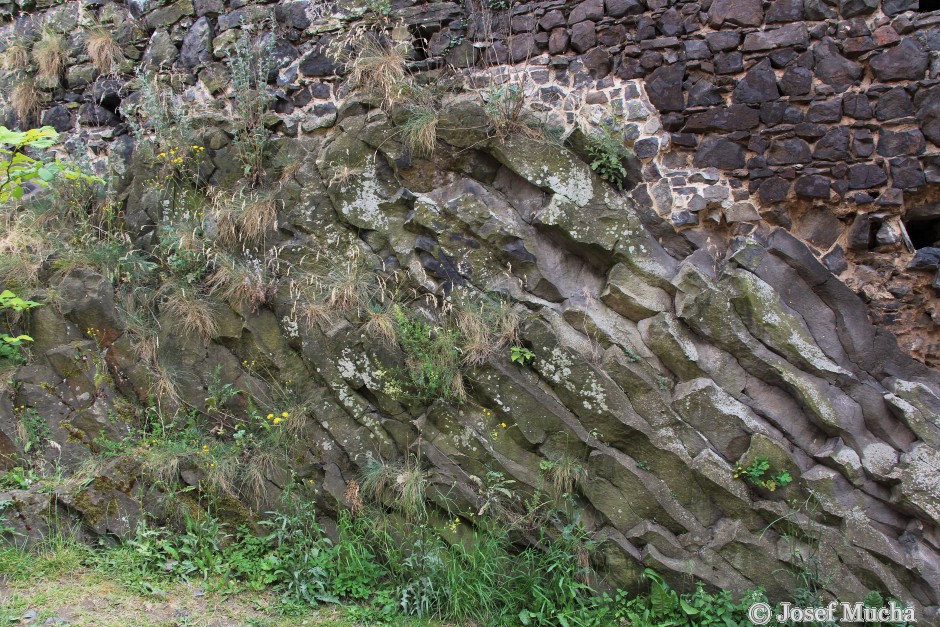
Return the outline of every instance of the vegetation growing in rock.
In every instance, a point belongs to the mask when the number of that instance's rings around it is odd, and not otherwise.
[[[739,464],[735,468],[733,476],[735,479],[743,477],[755,486],[762,487],[772,492],[779,488],[787,487],[792,481],[792,477],[787,470],[782,470],[776,473],[768,475],[770,468],[770,463],[766,457],[759,457],[745,467]]]
[[[4,360],[15,363],[23,361],[22,352],[28,342],[32,342],[33,338],[26,334],[10,335],[13,330],[13,325],[17,322],[18,314],[31,309],[40,305],[40,303],[20,298],[9,290],[4,290],[0,295],[0,316],[2,316],[5,329],[0,332],[0,361]]]
[[[271,98],[266,91],[269,75],[276,66],[274,55],[275,38],[269,34],[254,36],[246,32],[228,52],[227,65],[232,78],[232,100],[233,142],[238,160],[242,167],[242,176],[249,187],[259,187],[264,176],[265,152],[268,148],[271,134],[267,126],[266,116]]]
[[[85,42],[87,52],[92,62],[101,75],[107,76],[112,75],[119,71],[121,65],[125,58],[123,50],[111,31],[100,25],[95,25],[87,31]]]
[[[404,141],[416,156],[427,157],[432,156],[436,148],[437,136],[437,128],[440,116],[439,110],[432,104],[422,104],[409,106],[409,117],[402,125],[402,129]]]
[[[407,67],[408,45],[390,38],[386,33],[363,28],[351,29],[334,50],[334,55],[345,63],[351,84],[377,97],[385,108],[399,101],[407,89],[409,74]]]
[[[605,124],[587,135],[587,150],[591,158],[590,167],[601,177],[619,190],[623,190],[623,184],[628,172],[623,164],[623,158],[629,153],[619,137],[620,133],[611,124]]]
[[[53,89],[59,86],[68,58],[67,42],[63,36],[49,28],[44,28],[39,39],[32,45],[31,54],[37,68],[36,79],[43,87]]]
[[[13,88],[10,97],[11,105],[18,119],[25,121],[31,121],[38,112],[46,97],[44,93],[39,89],[34,79],[27,76],[17,82]]]
[[[415,316],[408,315],[399,307],[394,310],[394,319],[396,327],[396,337],[406,355],[407,382],[410,388],[414,389],[413,395],[418,401],[429,402],[437,398],[460,401],[467,397],[462,375],[459,368],[460,356],[458,345],[460,341],[460,333],[457,329],[433,325]]]
[[[535,357],[535,353],[524,346],[515,345],[510,347],[510,358],[512,362],[522,365],[528,365]]]

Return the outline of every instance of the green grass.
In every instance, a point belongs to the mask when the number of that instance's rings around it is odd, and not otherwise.
[[[598,550],[597,542],[576,520],[563,525],[558,518],[537,531],[532,545],[517,546],[511,526],[486,516],[452,516],[446,520],[426,506],[406,518],[379,508],[340,512],[333,534],[327,534],[315,515],[315,502],[301,497],[290,487],[278,510],[269,513],[254,533],[245,527],[232,529],[204,511],[172,529],[140,523],[134,535],[121,544],[90,547],[60,533],[27,547],[8,541],[0,542],[0,624],[6,624],[33,609],[41,622],[50,617],[64,618],[74,625],[210,625],[222,620],[245,625],[545,625],[594,626],[626,624],[635,627],[722,625],[726,627],[747,627],[746,610],[751,602],[767,600],[760,589],[737,598],[727,591],[712,592],[701,585],[692,593],[678,593],[657,572],[647,569],[642,577],[649,593],[633,596],[623,591],[598,593],[599,578],[589,558]],[[385,480],[396,482],[402,473],[414,471],[416,461],[386,465]],[[430,481],[423,474],[414,480],[424,495]],[[797,588],[792,595],[797,601],[806,593]]]
[[[222,624],[286,626],[301,625],[353,626],[367,624],[360,619],[364,609],[354,605],[345,606],[299,607],[283,602],[278,593],[270,589],[254,589],[242,581],[233,585],[223,577],[186,579],[167,576],[153,571],[139,551],[131,545],[93,549],[61,535],[47,540],[30,549],[8,543],[0,544],[0,624],[11,624],[32,609],[37,613],[36,625],[54,617],[66,619],[72,626],[179,625],[213,625]],[[395,624],[418,626],[439,624],[402,617]]]

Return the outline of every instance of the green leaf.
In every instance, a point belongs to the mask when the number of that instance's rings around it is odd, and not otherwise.
[[[677,605],[677,597],[675,592],[670,590],[666,584],[655,581],[651,584],[650,599],[651,605],[655,613],[660,616],[666,616],[676,609]]]
[[[0,334],[0,340],[10,345],[17,346],[23,342],[29,342],[33,341],[33,338],[27,335],[22,335],[14,337],[10,336],[6,334]]]
[[[680,599],[680,605],[682,609],[687,615],[692,616],[699,614],[699,611],[692,606],[683,599]]]

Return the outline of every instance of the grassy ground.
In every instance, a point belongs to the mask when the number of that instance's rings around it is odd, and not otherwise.
[[[170,581],[142,582],[129,573],[116,572],[111,568],[87,564],[90,553],[73,544],[65,542],[34,555],[9,547],[0,548],[0,625],[41,625],[50,619],[73,626],[117,627],[195,626],[350,626],[367,624],[349,617],[350,609],[332,605],[303,610],[296,616],[285,616],[276,593],[251,591],[243,587],[225,587],[224,582],[210,581],[174,582]],[[432,625],[426,622],[407,621],[413,627]]]

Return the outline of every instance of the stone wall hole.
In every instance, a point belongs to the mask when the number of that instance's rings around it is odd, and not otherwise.
[[[932,218],[928,219],[916,219],[904,220],[904,225],[915,249],[919,249],[927,247],[936,247],[940,242],[940,218]]]

